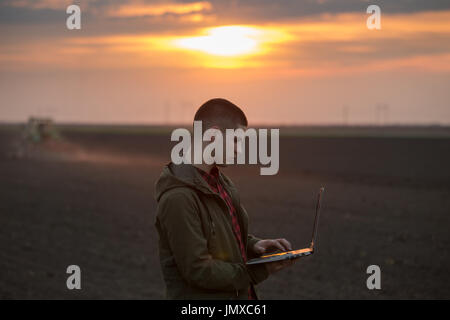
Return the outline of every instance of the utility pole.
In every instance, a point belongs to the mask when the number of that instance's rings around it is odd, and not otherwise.
[[[349,111],[349,107],[346,105],[344,105],[342,109],[343,117],[343,124],[344,126],[348,126]]]
[[[171,116],[170,112],[171,106],[170,101],[166,100],[164,107],[165,113],[165,124],[168,125],[169,125],[171,121],[170,121]]]
[[[384,125],[388,123],[389,119],[389,105],[386,103],[377,103],[375,106],[375,124],[378,125]]]
[[[389,120],[389,105],[386,103],[383,104],[384,116],[384,123],[385,125],[388,124]]]

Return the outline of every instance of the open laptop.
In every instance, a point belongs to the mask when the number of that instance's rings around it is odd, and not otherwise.
[[[249,265],[264,263],[296,258],[310,255],[314,253],[314,246],[317,232],[319,216],[320,213],[321,203],[324,191],[324,187],[321,187],[319,191],[316,206],[314,223],[313,227],[312,238],[311,243],[309,248],[305,248],[297,250],[289,251],[278,253],[270,254],[261,256],[261,257],[249,260],[246,264]]]

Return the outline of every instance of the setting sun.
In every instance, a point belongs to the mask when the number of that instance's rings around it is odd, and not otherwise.
[[[257,51],[258,49],[259,42],[257,38],[261,33],[261,31],[253,27],[239,26],[221,26],[223,27],[218,27],[207,29],[207,35],[203,36],[181,38],[176,40],[175,44],[179,47],[187,49],[199,51],[214,55],[223,56],[233,56],[249,54]]]

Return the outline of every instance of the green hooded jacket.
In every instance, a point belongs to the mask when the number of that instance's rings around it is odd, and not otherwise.
[[[237,241],[232,230],[231,219],[228,208],[225,202],[218,194],[214,193],[194,166],[187,164],[175,165],[171,163],[164,167],[156,186],[156,199],[158,203],[155,225],[159,235],[159,252],[162,271],[166,286],[166,296],[170,299],[248,299],[248,288],[268,278],[268,273],[264,265],[245,266]],[[236,209],[242,235],[249,259],[255,256],[250,249],[260,239],[248,234],[248,216],[245,210],[241,205],[238,193],[230,179],[220,173],[221,183],[230,195]]]

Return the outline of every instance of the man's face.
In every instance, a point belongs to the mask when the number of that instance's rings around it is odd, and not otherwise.
[[[215,164],[219,167],[228,167],[227,162],[231,162],[232,159],[232,163],[237,163],[237,155],[240,153],[245,152],[242,147],[242,141],[241,141],[236,137],[234,137],[233,146],[233,150],[234,150],[233,154],[229,160],[229,158],[225,158],[223,164]],[[227,157],[226,150],[226,130],[224,129],[220,129],[224,137],[223,142],[224,157]],[[241,125],[237,125],[230,129],[236,130],[237,129],[241,129],[245,131],[248,127]]]

